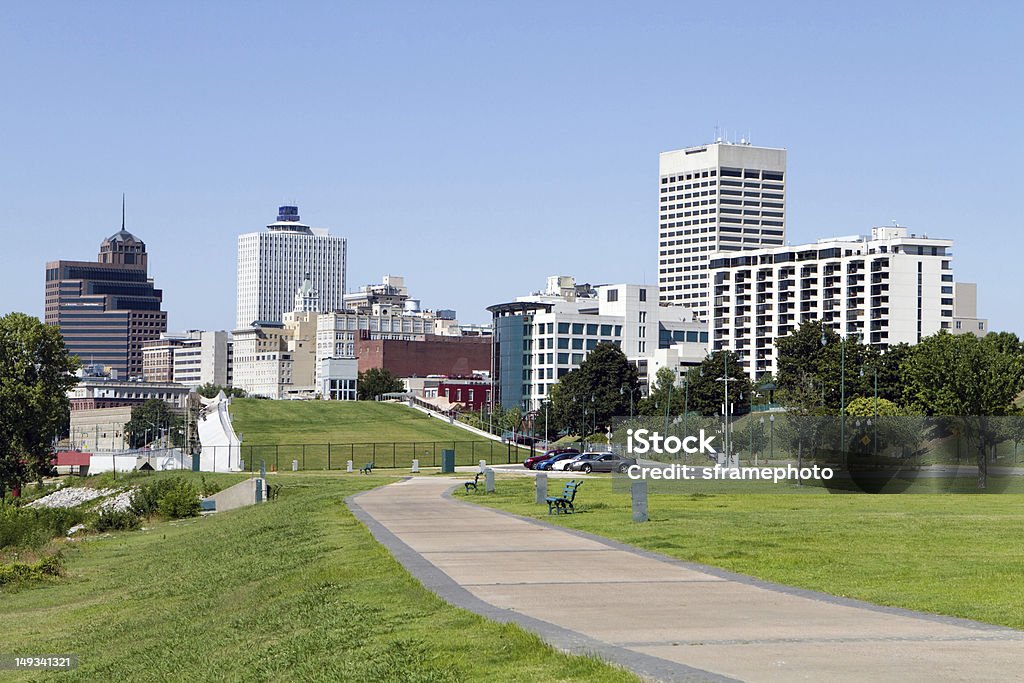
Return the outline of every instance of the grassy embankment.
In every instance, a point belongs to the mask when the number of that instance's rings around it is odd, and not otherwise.
[[[231,413],[235,430],[243,439],[242,457],[248,462],[262,459],[281,470],[290,469],[292,460],[297,460],[301,470],[327,469],[330,450],[330,469],[343,469],[350,458],[356,467],[372,461],[379,467],[409,468],[413,458],[418,458],[422,467],[440,466],[441,450],[455,448],[457,465],[474,465],[481,459],[497,463],[520,461],[529,454],[529,450],[512,448],[443,422],[406,406],[392,403],[324,401],[271,401],[250,399],[232,401]]]
[[[632,523],[629,493],[613,492],[610,477],[593,477],[580,490],[575,503],[579,514],[547,517],[546,507],[534,504],[533,481],[502,478],[494,495],[468,495],[468,500],[605,536],[684,560],[708,564],[771,581],[876,603],[1024,628],[1024,545],[1019,541],[1024,522],[1024,483],[1016,476],[1006,489],[1019,492],[994,495],[937,494],[871,495],[832,495],[820,488],[751,483],[718,485],[694,482],[689,494],[650,496],[650,523]],[[975,481],[969,478],[959,483],[967,492]]]
[[[278,500],[259,506],[204,517],[150,525],[146,531],[117,532],[66,544],[67,576],[51,583],[0,593],[4,652],[26,654],[76,653],[80,669],[62,675],[62,680],[429,681],[494,680],[632,681],[634,676],[595,660],[560,654],[517,626],[501,625],[447,605],[409,576],[342,504],[344,496],[391,480],[381,477],[306,474],[280,476],[285,486]],[[12,680],[41,680],[53,674],[8,674]]]

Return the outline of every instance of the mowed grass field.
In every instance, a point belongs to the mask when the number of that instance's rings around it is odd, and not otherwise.
[[[67,576],[55,583],[0,593],[1,652],[20,655],[77,654],[78,671],[57,674],[61,680],[88,681],[512,681],[638,681],[634,676],[595,659],[560,654],[517,626],[498,624],[446,604],[411,577],[348,511],[343,497],[394,479],[337,474],[274,475],[285,486],[276,502],[199,518],[155,524],[145,531],[118,532],[67,544]],[[7,672],[3,680],[51,680],[54,672]]]
[[[442,449],[455,449],[457,465],[471,465],[482,459],[492,462],[520,461],[529,454],[528,450],[510,448],[400,404],[362,401],[275,401],[251,399],[233,399],[231,409],[233,427],[243,440],[242,457],[248,461],[262,460],[281,469],[290,469],[293,460],[298,461],[300,470],[327,469],[330,455],[330,469],[344,469],[347,460],[352,459],[356,468],[373,461],[380,467],[410,468],[412,458],[419,459],[422,467],[439,466]]]
[[[709,485],[695,484],[693,494],[650,495],[650,522],[632,523],[629,493],[613,492],[610,477],[588,478],[576,497],[577,514],[548,517],[546,506],[535,505],[533,480],[501,477],[496,494],[465,496],[468,500],[600,535],[684,560],[704,563],[775,582],[873,602],[1024,629],[1024,495],[1016,493],[982,495],[954,494],[855,495],[831,494],[821,489],[788,487],[790,494],[718,492]],[[561,486],[556,479],[548,487]]]

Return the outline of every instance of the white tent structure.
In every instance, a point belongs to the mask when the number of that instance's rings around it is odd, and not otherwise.
[[[211,399],[200,397],[203,406],[200,411],[197,421],[198,433],[201,447],[200,458],[200,471],[217,472],[233,472],[240,471],[241,443],[232,426],[229,408],[231,400],[221,391],[217,396]]]

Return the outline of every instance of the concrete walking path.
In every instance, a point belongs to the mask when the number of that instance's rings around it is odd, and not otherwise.
[[[717,569],[674,560],[625,545],[448,498],[446,493],[456,481],[422,476],[351,497],[348,506],[411,573],[449,602],[500,621],[515,621],[562,649],[579,653],[593,653],[657,680],[827,681],[1024,681],[1024,631],[868,604],[764,582]]]

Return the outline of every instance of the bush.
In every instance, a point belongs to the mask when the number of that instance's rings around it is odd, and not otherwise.
[[[31,508],[0,502],[0,549],[11,547],[19,547],[31,549],[40,548],[55,537],[65,535],[70,528],[84,520],[86,512],[75,508]]]
[[[92,528],[96,531],[101,532],[115,530],[132,530],[137,529],[140,525],[140,520],[138,516],[129,510],[103,510],[92,523]]]
[[[220,485],[213,481],[207,482],[205,476],[201,476],[200,492],[203,497],[207,497],[218,493],[221,489]]]
[[[185,479],[176,478],[173,486],[163,494],[159,501],[158,509],[160,513],[170,518],[182,518],[198,516],[200,509],[197,489]]]
[[[179,476],[157,480],[149,484],[145,484],[137,488],[131,498],[131,510],[138,516],[148,516],[156,513],[159,509],[161,499],[180,482],[186,481]]]
[[[0,564],[0,586],[19,582],[40,580],[62,576],[64,568],[63,558],[59,552],[55,554],[45,557],[34,563],[15,562],[10,564]]]

